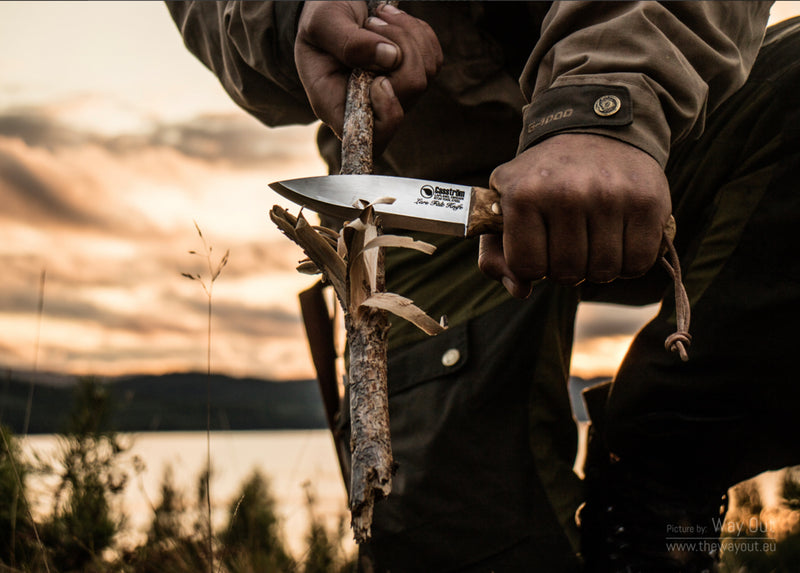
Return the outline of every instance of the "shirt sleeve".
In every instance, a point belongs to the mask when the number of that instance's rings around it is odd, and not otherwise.
[[[216,75],[231,98],[240,106],[266,124],[272,126],[314,122],[316,118],[308,102],[294,63],[294,41],[302,2],[172,1],[167,3],[168,9],[180,32],[189,51]]]
[[[524,125],[520,140],[520,152],[549,136],[566,132],[592,133],[616,138],[644,150],[665,166],[672,145],[686,138],[698,137],[703,132],[706,116],[745,82],[763,40],[771,2],[567,2],[554,2],[543,21],[541,35],[527,63],[521,78],[521,86],[529,104],[524,109]]]

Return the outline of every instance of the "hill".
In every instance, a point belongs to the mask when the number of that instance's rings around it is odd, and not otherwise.
[[[250,378],[237,378],[221,375],[211,375],[211,430],[301,429],[326,427],[325,416],[316,381],[307,380],[279,382]],[[111,425],[114,430],[125,432],[158,431],[193,431],[206,429],[207,409],[207,376],[203,373],[173,373],[164,375],[148,375],[103,379],[103,385],[108,391],[112,406]],[[29,433],[54,433],[61,430],[73,404],[73,391],[78,379],[61,376],[36,376],[29,428]],[[22,431],[30,388],[29,377],[22,373],[8,373],[0,382],[0,422],[18,433]]]

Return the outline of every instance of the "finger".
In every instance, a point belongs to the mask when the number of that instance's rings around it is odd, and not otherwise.
[[[391,82],[385,77],[377,77],[373,82],[370,93],[374,117],[373,138],[373,154],[380,155],[402,122],[404,115],[403,109],[392,88]]]
[[[300,78],[313,111],[317,118],[330,127],[337,137],[342,138],[346,101],[348,76],[340,73],[336,67],[325,69],[319,66],[301,71],[299,65]]]
[[[624,226],[623,251],[623,257],[621,275],[626,278],[635,278],[643,275],[655,264],[660,248],[663,231],[663,225],[651,216],[638,216],[629,219]]]
[[[443,54],[437,35],[427,22],[413,17],[396,7],[389,4],[383,4],[377,13],[389,24],[398,27],[407,31],[413,41],[417,44],[417,48],[423,60],[428,77],[432,77],[437,74],[443,62]]]
[[[598,207],[590,216],[588,227],[588,260],[586,272],[586,278],[590,281],[596,283],[608,283],[621,276],[623,255],[623,223],[621,215],[613,209],[605,210]]]
[[[427,24],[398,10],[393,14],[388,8],[381,11],[382,18],[370,18],[366,24],[367,28],[381,34],[399,46],[403,55],[401,63],[387,75],[392,83],[395,93],[405,107],[413,103],[427,87],[430,79],[436,75],[441,65],[441,49],[435,34]]]
[[[383,35],[362,27],[366,18],[361,19],[362,14],[355,14],[349,10],[347,5],[340,9],[338,5],[324,12],[324,17],[318,16],[302,20],[303,24],[298,33],[298,38],[323,53],[330,54],[346,68],[362,68],[374,71],[388,71],[399,65],[402,55],[399,47]]]
[[[588,239],[587,222],[584,215],[579,209],[563,206],[548,218],[548,255],[549,261],[548,276],[561,284],[576,285],[586,278],[588,254]]]
[[[478,262],[480,270],[489,277],[502,283],[508,292],[516,298],[525,299],[531,294],[532,286],[530,282],[516,277],[506,264],[502,246],[502,238],[498,235],[481,235],[479,245],[479,258]]]
[[[507,263],[513,274],[520,279],[528,281],[544,278],[548,271],[548,234],[542,214],[523,198],[519,197],[512,188],[506,188],[501,195],[501,207],[504,214],[503,249]]]

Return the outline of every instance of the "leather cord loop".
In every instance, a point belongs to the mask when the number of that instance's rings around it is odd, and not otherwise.
[[[676,317],[676,331],[665,339],[665,348],[673,352],[677,352],[683,362],[688,361],[688,349],[692,340],[689,330],[691,311],[689,298],[682,280],[679,257],[671,239],[666,233],[662,239],[664,251],[660,257],[660,262],[672,279],[674,284]]]

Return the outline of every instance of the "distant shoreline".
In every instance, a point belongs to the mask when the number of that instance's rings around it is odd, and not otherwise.
[[[238,378],[222,375],[211,375],[211,431],[282,430],[323,429],[327,427],[322,403],[315,379],[281,382],[251,378]],[[116,378],[97,378],[108,391],[111,404],[111,413],[107,429],[119,432],[160,432],[205,431],[207,427],[207,377],[205,373],[172,373],[163,375],[129,375]],[[81,377],[58,376],[46,375],[35,381],[28,434],[48,434],[62,432],[74,400],[74,391]],[[22,373],[9,372],[0,382],[0,423],[16,433],[22,433],[30,388],[30,380]]]

